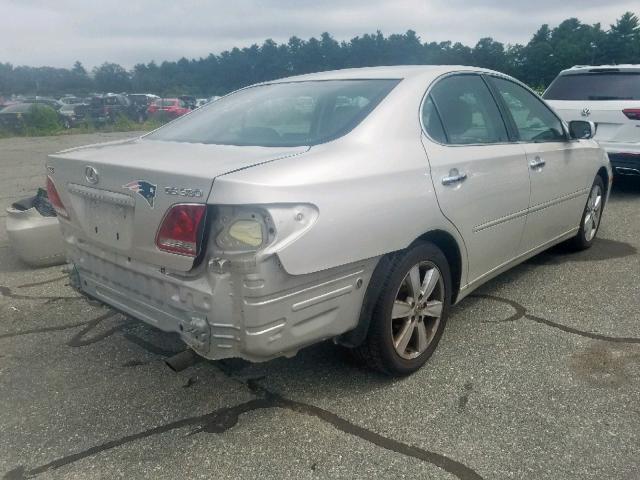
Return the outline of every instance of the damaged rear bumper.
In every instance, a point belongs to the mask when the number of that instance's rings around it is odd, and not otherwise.
[[[197,268],[192,276],[178,276],[87,244],[75,244],[67,251],[75,267],[72,281],[82,292],[159,329],[178,333],[185,342],[199,354],[210,359],[238,357],[253,361],[261,361],[280,356],[291,356],[304,346],[337,336],[356,327],[367,285],[377,262],[377,258],[312,274],[293,276],[286,273],[275,255],[257,263],[246,259],[213,259]]]
[[[35,267],[41,267],[61,264],[65,262],[65,249],[59,223],[56,217],[43,216],[34,207],[26,210],[19,210],[12,207],[7,208],[6,229],[10,245],[14,253],[24,262]]]

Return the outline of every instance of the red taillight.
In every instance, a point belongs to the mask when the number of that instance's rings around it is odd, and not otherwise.
[[[47,176],[46,188],[49,201],[58,215],[68,219],[69,217],[68,213],[62,202],[55,186],[51,178]]]
[[[629,109],[624,109],[623,112],[625,116],[631,120],[640,120],[640,109],[636,108],[633,108]]]
[[[169,252],[188,256],[195,257],[199,254],[202,240],[202,231],[201,226],[205,217],[206,205],[200,204],[178,204],[171,207],[166,214],[156,237],[156,246],[161,250]]]

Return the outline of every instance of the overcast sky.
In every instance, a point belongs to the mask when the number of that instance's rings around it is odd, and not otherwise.
[[[44,65],[70,67],[76,59],[89,68],[107,61],[119,63],[127,67],[142,62],[196,58],[237,46],[248,46],[268,38],[281,42],[294,35],[304,39],[329,31],[337,40],[347,40],[355,36],[380,30],[385,34],[402,33],[409,29],[415,30],[423,41],[457,40],[472,46],[480,38],[488,36],[505,43],[525,43],[542,23],[554,26],[566,18],[575,17],[586,23],[600,22],[605,29],[627,10],[640,14],[640,5],[637,0],[366,0],[228,0],[224,1],[172,0],[0,0],[0,62],[9,62],[15,65]]]

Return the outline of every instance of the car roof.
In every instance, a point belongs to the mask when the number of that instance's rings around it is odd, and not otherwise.
[[[624,72],[640,72],[640,64],[621,64],[619,65],[599,65],[595,66],[583,65],[577,65],[565,70],[561,71],[559,75],[566,75],[588,73]]]
[[[476,67],[455,65],[400,65],[396,66],[386,66],[353,68],[320,72],[288,77],[263,83],[281,83],[295,81],[366,79],[404,79],[412,77],[436,77],[448,73],[460,71],[470,71],[486,73],[499,73],[489,70]]]

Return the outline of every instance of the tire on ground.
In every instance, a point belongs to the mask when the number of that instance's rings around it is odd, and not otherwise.
[[[452,296],[451,287],[452,283],[450,269],[446,258],[442,251],[435,245],[429,242],[421,242],[413,245],[403,252],[398,252],[392,256],[387,271],[378,279],[373,279],[368,288],[382,293],[376,298],[371,298],[367,301],[373,302],[369,329],[365,339],[362,344],[353,350],[354,356],[361,362],[374,369],[393,376],[407,375],[416,371],[428,360],[435,350],[444,330]],[[424,352],[414,359],[406,359],[401,357],[394,348],[391,324],[391,313],[397,293],[404,279],[412,267],[424,261],[430,261],[437,267],[442,276],[444,288],[444,296],[443,307],[439,325],[431,342]],[[375,282],[382,282],[382,285],[376,285]]]
[[[579,229],[575,237],[569,240],[569,245],[576,250],[584,250],[591,247],[597,235],[601,222],[604,207],[605,195],[605,187],[601,175],[596,175],[588,196],[580,221]],[[596,186],[600,186],[601,198],[601,202],[596,231],[591,239],[587,238],[585,222],[586,218],[589,213],[589,201],[592,191]]]

